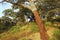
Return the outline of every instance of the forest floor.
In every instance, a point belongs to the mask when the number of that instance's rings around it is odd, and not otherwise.
[[[11,29],[8,31],[1,34],[0,35],[0,40],[42,40],[40,39],[40,35],[37,25],[35,23],[31,23],[22,27],[18,26],[17,27],[15,26]],[[53,34],[53,30],[54,32],[56,29],[56,28],[49,26],[46,27],[47,33],[49,36],[51,38]]]

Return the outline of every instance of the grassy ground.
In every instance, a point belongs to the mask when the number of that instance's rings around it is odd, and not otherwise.
[[[22,27],[18,26],[14,26],[9,30],[8,31],[1,34],[0,35],[0,40],[41,40],[40,37],[39,31],[38,27],[36,23],[32,22],[33,23],[30,23]],[[45,27],[50,38],[52,37],[54,29],[55,31],[56,29],[56,28],[49,26],[47,26]]]

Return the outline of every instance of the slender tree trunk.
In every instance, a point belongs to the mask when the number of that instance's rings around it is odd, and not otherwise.
[[[35,17],[37,23],[40,31],[40,35],[42,40],[48,40],[49,36],[48,36],[46,31],[44,27],[41,19],[40,16],[39,16],[37,11],[33,11],[33,13]]]

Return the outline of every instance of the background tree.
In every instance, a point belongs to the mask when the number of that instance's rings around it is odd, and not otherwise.
[[[43,26],[43,24],[41,20],[40,16],[38,16],[38,12],[36,7],[35,4],[36,4],[35,0],[30,0],[24,1],[26,0],[21,1],[17,0],[16,1],[12,0],[13,1],[9,0],[4,0],[13,4],[15,4],[21,6],[21,7],[30,9],[34,15],[37,23],[39,27],[42,40],[48,40],[48,37],[46,32]],[[25,5],[24,3],[25,1]]]
[[[18,13],[18,15],[16,14],[18,19],[19,18],[21,20],[21,16],[23,18],[22,15],[25,15],[25,13],[27,13],[27,11],[26,11],[27,9],[30,10],[32,13],[35,13],[35,10],[37,10],[38,13],[38,12],[41,18],[41,19],[44,19],[44,21],[48,22],[47,21],[49,21],[52,22],[53,21],[55,22],[55,21],[59,21],[59,17],[56,17],[57,14],[59,14],[59,12],[57,10],[59,10],[60,6],[59,4],[60,4],[60,1],[59,0],[55,0],[53,1],[53,0],[32,0],[32,1],[29,1],[29,0],[23,0],[23,1],[22,0],[16,0],[15,2],[14,0],[11,1],[10,0],[7,0],[7,2],[9,2],[12,3],[15,9],[17,9],[17,8],[20,9],[20,12]],[[20,14],[20,13],[23,13],[23,14]],[[25,10],[23,11],[23,9]],[[54,12],[53,10],[55,10]],[[56,12],[58,13],[56,14]],[[57,20],[56,18],[58,18]],[[57,9],[57,10],[54,9]],[[18,16],[18,15],[20,15]],[[6,1],[6,0],[5,0]],[[58,9],[57,9],[58,8]],[[35,14],[34,15],[35,15]],[[37,15],[37,14],[36,14]],[[36,17],[35,17],[36,18]],[[39,17],[38,17],[39,18]],[[51,20],[50,19],[51,19]]]

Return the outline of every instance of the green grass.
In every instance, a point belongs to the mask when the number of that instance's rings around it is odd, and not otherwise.
[[[21,26],[19,26],[17,25],[17,26],[13,26],[7,32],[5,32],[5,34],[4,33],[0,34],[0,38],[3,38],[4,36],[6,36],[6,33],[7,35],[12,35],[16,33],[20,33],[23,32],[23,31],[28,30],[30,29],[30,31],[31,33],[39,32],[39,29],[37,25],[35,22],[32,22],[28,24],[21,27]],[[28,29],[28,28],[30,28]]]
[[[60,29],[58,29],[54,31],[53,38],[51,39],[56,40],[60,40]]]
[[[39,30],[37,24],[34,22],[30,22],[32,23],[22,26],[22,27],[18,25],[14,26],[11,27],[7,32],[11,34],[22,31],[27,30],[29,27],[31,30],[31,32],[38,32]]]
[[[32,23],[31,26],[31,32],[39,32],[39,29],[36,23]]]
[[[20,33],[25,32],[23,31],[27,32],[24,30],[29,30],[27,31],[31,32],[31,34],[34,33],[39,32],[39,30],[38,25],[34,22],[32,22],[23,26],[22,27],[18,25],[14,26],[12,26],[7,32],[6,31],[4,35],[4,33],[2,34],[0,34],[0,38],[4,38],[2,37],[7,36],[5,34],[10,35],[10,38],[12,34],[13,35],[16,33]],[[58,40],[58,37],[60,37],[59,34],[60,36],[60,30],[55,30],[53,36],[52,40]],[[18,40],[29,40],[31,39],[26,39],[26,36],[25,38],[23,37]],[[48,28],[50,26],[49,24]],[[46,24],[46,26],[47,26],[47,25]],[[21,35],[22,35],[23,34],[21,34]],[[59,40],[60,40],[60,39],[59,38]],[[30,34],[29,34],[29,35],[30,35]]]
[[[14,26],[7,32],[12,33],[20,32],[20,28],[22,27],[19,26]]]

